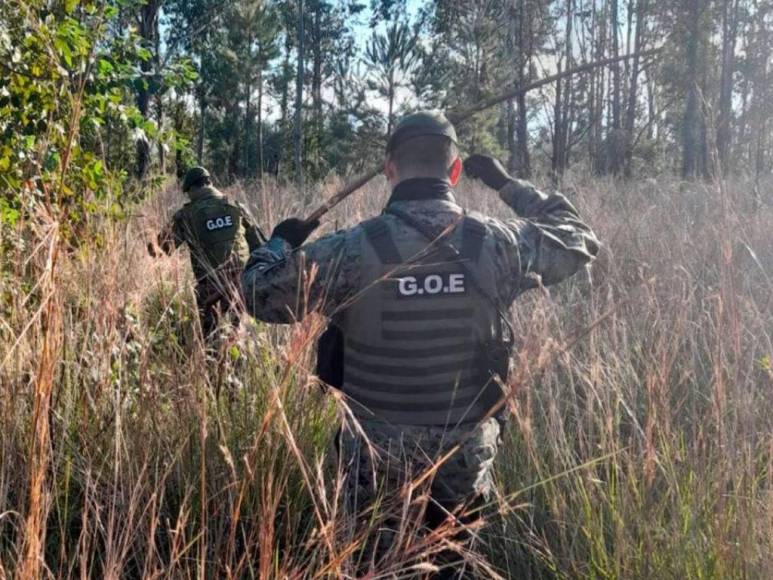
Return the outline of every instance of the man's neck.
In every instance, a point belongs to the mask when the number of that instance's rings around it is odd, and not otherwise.
[[[392,193],[387,205],[398,202],[417,201],[436,200],[455,201],[451,185],[447,179],[430,177],[420,177],[407,179],[400,182],[393,188]]]
[[[191,201],[195,201],[202,198],[210,196],[222,196],[221,192],[220,192],[215,188],[211,185],[205,185],[203,186],[192,187],[189,192],[189,197]]]

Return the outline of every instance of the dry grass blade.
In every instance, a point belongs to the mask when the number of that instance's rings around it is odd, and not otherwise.
[[[184,254],[151,263],[144,250],[144,233],[156,227],[179,200],[169,191],[140,209],[144,216],[119,227],[102,223],[102,242],[79,252],[54,252],[54,230],[41,221],[29,256],[8,256],[9,262],[27,265],[1,281],[16,307],[0,323],[0,418],[0,576],[187,578],[355,578],[369,531],[397,518],[395,547],[369,570],[371,577],[431,576],[437,554],[448,548],[465,559],[480,578],[764,578],[772,566],[773,428],[773,322],[770,315],[770,273],[773,269],[769,207],[749,211],[743,203],[744,183],[725,182],[723,188],[646,182],[625,186],[576,175],[576,203],[605,243],[591,282],[580,279],[519,297],[512,317],[519,339],[507,408],[512,417],[496,463],[497,499],[484,507],[485,525],[467,525],[466,533],[478,539],[475,551],[457,539],[469,513],[452,514],[432,533],[402,515],[423,509],[426,487],[446,455],[414,475],[396,498],[363,515],[362,530],[345,515],[344,463],[329,444],[341,420],[356,432],[360,429],[345,396],[319,394],[313,375],[313,344],[325,321],[314,316],[289,329],[245,322],[209,351],[201,342]],[[253,207],[255,216],[290,214],[304,203],[289,191],[273,196],[237,187],[232,192]],[[378,213],[386,194],[373,183],[366,196],[345,199],[334,211],[343,223]],[[462,183],[462,203],[491,215],[511,217],[492,193]]]

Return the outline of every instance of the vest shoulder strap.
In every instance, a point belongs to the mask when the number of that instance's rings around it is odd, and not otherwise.
[[[464,220],[462,235],[462,245],[460,254],[463,258],[472,262],[477,262],[480,256],[484,240],[486,236],[486,229],[485,225],[476,219],[466,216]]]
[[[362,223],[366,236],[375,250],[380,260],[383,264],[397,264],[402,263],[402,258],[395,244],[388,227],[382,219],[376,218]]]

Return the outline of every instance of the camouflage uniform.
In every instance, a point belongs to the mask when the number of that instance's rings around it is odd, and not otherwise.
[[[348,475],[345,482],[347,509],[359,519],[358,527],[366,527],[376,522],[364,555],[366,567],[388,554],[397,556],[427,528],[437,528],[451,515],[465,525],[471,524],[481,516],[482,507],[492,499],[493,465],[497,451],[501,426],[497,419],[491,418],[469,429],[448,429],[444,427],[404,425],[396,426],[374,421],[361,420],[357,430],[342,430],[339,443],[345,471]],[[438,564],[447,565],[460,559],[451,551],[439,554],[435,559]],[[424,478],[441,459],[442,461],[433,478]],[[455,539],[460,542],[471,539],[458,534]],[[401,547],[396,545],[400,538],[409,538]],[[430,502],[416,501],[426,496],[431,498]],[[459,448],[455,453],[449,453],[457,444]],[[374,514],[368,509],[378,505]],[[401,514],[399,519],[391,514]],[[422,485],[414,485],[422,479]],[[411,496],[406,496],[410,488]]]
[[[313,308],[330,317],[345,308],[348,302],[371,281],[362,279],[361,240],[365,233],[361,225],[322,237],[294,252],[282,238],[274,238],[252,255],[245,269],[243,283],[247,308],[254,317],[267,322],[280,323],[293,323],[301,319]],[[599,246],[596,237],[567,199],[559,193],[544,194],[527,181],[513,180],[499,192],[500,198],[520,217],[509,220],[484,218],[491,235],[487,241],[497,258],[499,299],[509,306],[522,291],[538,286],[538,279],[545,287],[559,282],[572,275],[595,257]],[[453,225],[464,213],[451,192],[441,198],[423,200],[391,202],[432,229],[439,230]],[[303,294],[299,270],[303,264],[308,272],[312,263],[317,269],[315,280],[308,288],[308,296]]]
[[[358,417],[366,435],[379,454],[378,462],[363,451],[365,444],[360,435],[344,434],[340,443],[346,462],[350,469],[349,490],[358,511],[370,502],[381,487],[406,477],[394,469],[396,457],[407,463],[414,475],[456,441],[464,441],[460,450],[436,473],[431,491],[432,497],[450,511],[468,501],[487,496],[491,490],[491,467],[498,443],[499,427],[493,418],[476,423],[448,425],[397,424],[361,413]],[[594,258],[599,248],[596,238],[567,199],[558,193],[544,194],[526,181],[510,180],[499,192],[500,198],[519,216],[509,220],[476,216],[485,227],[484,251],[493,261],[495,297],[501,304],[509,306],[520,293],[539,284],[550,285],[569,277]],[[334,319],[342,317],[374,280],[367,278],[362,249],[366,228],[361,225],[326,236],[295,251],[280,237],[273,237],[264,247],[253,253],[243,275],[243,285],[247,309],[257,318],[269,322],[290,323],[300,319],[309,311],[317,310]],[[454,226],[465,215],[450,190],[443,191],[440,183],[428,183],[437,191],[427,196],[396,196],[397,187],[388,206],[397,208],[428,229],[437,232]],[[378,217],[397,233],[395,238],[411,235],[411,227],[389,213]],[[312,282],[300,274],[301,267],[309,270],[312,265],[318,269]],[[357,403],[355,399],[351,407],[356,413]]]
[[[204,337],[209,336],[217,327],[220,317],[224,315],[233,315],[239,292],[241,271],[250,253],[258,249],[264,239],[259,229],[252,223],[243,207],[237,203],[229,201],[225,195],[209,184],[188,189],[190,201],[175,213],[171,221],[158,236],[158,245],[167,254],[184,243],[189,247],[192,268],[196,281],[195,293]]]

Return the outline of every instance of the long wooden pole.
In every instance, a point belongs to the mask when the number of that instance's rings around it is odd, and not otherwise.
[[[455,112],[450,112],[448,116],[449,120],[456,125],[463,123],[476,114],[491,107],[513,98],[519,95],[550,84],[567,77],[636,57],[640,58],[657,54],[663,48],[657,48],[603,59],[581,65],[522,86],[513,87],[504,92],[480,101],[471,107]],[[341,189],[329,198],[306,218],[306,222],[310,223],[319,220],[339,203],[361,188],[382,171],[381,165],[372,168],[349,182]]]
[[[375,177],[382,171],[381,165],[372,167],[368,172],[357,177],[351,181],[329,198],[306,218],[306,222],[310,223],[320,219],[339,203],[366,184]]]

